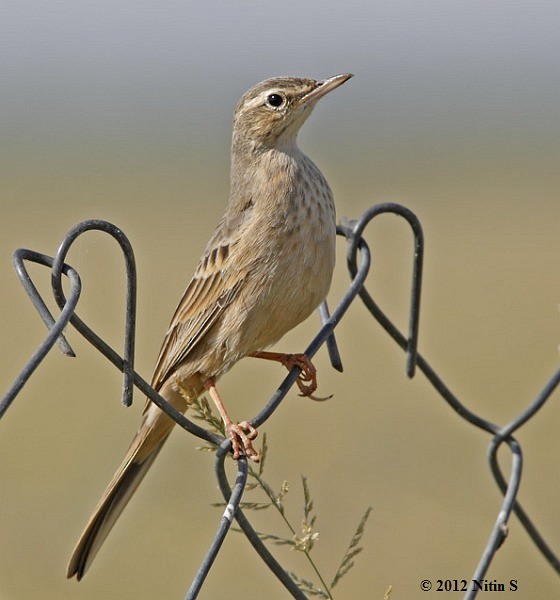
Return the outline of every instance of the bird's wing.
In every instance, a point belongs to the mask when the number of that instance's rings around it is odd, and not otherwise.
[[[209,244],[175,312],[161,349],[152,380],[152,386],[157,390],[170,374],[189,354],[201,341],[236,296],[245,278],[247,271],[243,269],[234,269],[229,255],[234,244],[222,241],[222,243]]]

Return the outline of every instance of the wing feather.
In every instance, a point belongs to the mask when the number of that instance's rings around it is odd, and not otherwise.
[[[207,249],[175,312],[161,349],[152,380],[152,386],[157,390],[174,369],[187,358],[217,321],[227,307],[235,298],[244,278],[244,272],[228,268],[230,252],[229,243]]]

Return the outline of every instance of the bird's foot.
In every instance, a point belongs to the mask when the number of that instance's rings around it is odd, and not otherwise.
[[[317,388],[316,368],[308,357],[302,353],[297,354],[284,354],[281,362],[289,371],[294,367],[300,368],[301,372],[296,382],[301,393],[300,396],[309,398],[315,401],[324,401],[332,398],[332,395],[325,397],[318,397],[313,394]]]
[[[234,423],[230,418],[220,397],[215,384],[215,377],[210,377],[204,384],[205,387],[220,413],[226,434],[230,437],[232,444],[233,458],[238,461],[242,454],[255,462],[259,462],[260,456],[250,442],[257,437],[258,432],[249,422],[245,421],[238,423]]]
[[[243,421],[239,423],[235,423],[231,422],[226,426],[226,430],[232,442],[233,458],[237,461],[243,454],[252,461],[259,463],[260,459],[259,453],[254,448],[251,442],[253,440],[259,435],[257,431],[248,421]]]
[[[291,354],[263,351],[258,351],[249,355],[255,358],[259,358],[279,362],[290,371],[294,367],[300,368],[301,372],[296,382],[303,397],[308,397],[316,401],[323,401],[332,398],[332,395],[325,397],[318,397],[313,395],[317,387],[316,369],[310,359],[304,353]]]

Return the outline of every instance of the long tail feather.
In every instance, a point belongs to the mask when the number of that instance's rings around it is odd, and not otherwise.
[[[149,405],[146,411],[143,422],[130,447],[125,457],[89,521],[73,552],[68,565],[67,574],[68,579],[75,576],[80,580],[91,564],[96,554],[155,459],[174,426],[175,422],[154,405]],[[183,405],[176,407],[183,411],[187,408],[183,399]],[[175,400],[174,405],[181,404]]]

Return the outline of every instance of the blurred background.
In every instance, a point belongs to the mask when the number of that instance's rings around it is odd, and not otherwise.
[[[401,202],[418,214],[427,236],[419,351],[468,407],[499,424],[507,423],[530,403],[557,367],[560,332],[559,72],[558,3],[543,1],[363,1],[286,3],[238,2],[4,0],[0,9],[1,168],[0,207],[0,387],[6,390],[46,332],[11,268],[11,253],[20,246],[53,254],[68,228],[93,216],[120,225],[134,244],[139,271],[137,369],[148,380],[169,319],[228,198],[230,119],[239,96],[257,81],[280,74],[322,78],[351,71],[357,76],[322,102],[300,134],[300,145],[324,171],[335,193],[339,215],[354,217],[381,200]],[[390,584],[395,599],[426,598],[420,580],[471,578],[502,501],[485,461],[489,437],[459,419],[419,373],[411,382],[404,376],[405,357],[357,301],[336,331],[346,371],[333,372],[323,349],[316,358],[321,394],[335,394],[328,403],[312,403],[292,392],[265,427],[269,444],[265,478],[276,490],[287,480],[286,512],[297,527],[302,517],[301,474],[307,476],[318,517],[315,561],[330,580],[367,505],[373,508],[355,567],[334,590],[336,598],[381,598]],[[144,401],[139,393],[131,410],[119,406],[121,379],[117,371],[71,330],[68,338],[79,356],[72,360],[52,351],[0,424],[0,599],[65,598],[70,600],[182,598],[212,538],[220,514],[210,455],[197,452],[198,440],[176,431],[82,582],[65,580],[66,560],[138,426]],[[518,434],[525,460],[520,499],[550,542],[558,551],[560,487],[558,468],[560,408],[557,394]],[[67,259],[81,274],[84,287],[78,313],[120,350],[124,287],[123,262],[112,239],[91,232],[80,239]],[[404,222],[386,215],[367,230],[374,261],[368,286],[396,323],[406,328],[412,240]],[[240,535],[230,534],[199,597],[284,599],[288,595]],[[513,516],[509,536],[487,573],[490,581],[518,580],[517,599],[559,597],[560,583]],[[286,375],[280,367],[246,359],[222,380],[221,391],[233,415],[241,420],[255,414]],[[319,326],[315,315],[276,345],[282,351],[303,351]],[[301,554],[273,547],[282,564],[306,578],[314,578]],[[330,300],[333,307],[348,283],[342,242]],[[255,515],[258,530],[288,536],[275,512]],[[43,291],[50,289],[45,269],[30,267]],[[509,455],[502,453],[503,468],[509,472]]]

